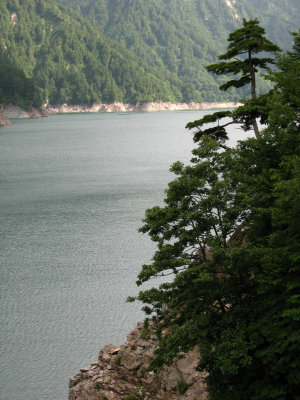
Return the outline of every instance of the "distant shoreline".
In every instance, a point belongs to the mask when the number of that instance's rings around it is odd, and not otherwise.
[[[38,109],[33,108],[33,109],[26,111],[17,106],[9,104],[2,107],[2,111],[4,116],[9,119],[14,118],[37,118],[55,114],[66,113],[97,113],[120,112],[146,112],[169,111],[208,110],[218,108],[234,108],[240,106],[242,103],[228,102],[198,102],[182,103],[160,102],[137,103],[136,105],[120,103],[121,102],[115,102],[110,104],[95,104],[91,106],[83,105],[70,105],[66,104],[56,105],[45,105]]]
[[[46,109],[49,114],[64,113],[96,112],[146,112],[169,111],[200,110],[219,108],[231,108],[238,107],[241,103],[227,102],[198,102],[182,103],[160,102],[137,103],[136,105],[120,103],[121,102],[116,102],[109,104],[96,104],[89,106],[74,105],[74,106],[65,104],[52,106],[47,104]]]

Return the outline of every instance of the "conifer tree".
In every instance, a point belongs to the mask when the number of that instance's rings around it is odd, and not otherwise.
[[[269,64],[274,64],[274,59],[270,57],[257,57],[257,54],[262,52],[267,53],[272,53],[279,52],[280,48],[265,37],[265,29],[259,25],[258,19],[250,20],[243,19],[243,26],[230,34],[228,38],[228,43],[227,52],[219,56],[219,60],[227,60],[207,66],[207,70],[213,72],[218,75],[231,74],[240,76],[235,79],[231,79],[224,84],[220,86],[220,89],[225,91],[231,87],[240,88],[250,83],[251,89],[251,101],[246,102],[247,107],[243,107],[234,112],[229,111],[216,113],[211,116],[206,116],[206,119],[193,122],[186,126],[190,129],[199,126],[199,134],[194,137],[196,142],[203,132],[200,128],[206,123],[218,121],[223,118],[229,116],[233,119],[231,123],[236,123],[243,122],[245,129],[249,129],[249,124],[253,127],[256,137],[259,138],[260,134],[256,119],[257,110],[256,75],[259,70],[266,70]],[[229,124],[222,126],[218,122],[218,126],[213,129],[205,132],[205,134],[213,135],[223,139],[227,137],[223,128]]]

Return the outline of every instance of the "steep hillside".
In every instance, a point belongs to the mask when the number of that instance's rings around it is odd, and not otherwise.
[[[40,90],[37,88],[32,79],[28,78],[25,74],[23,70],[12,63],[6,57],[0,56],[0,104],[17,104],[26,110],[32,107],[38,107],[42,105],[42,100]]]
[[[248,95],[248,89],[238,93],[235,88],[225,93],[218,91],[219,85],[224,82],[224,77],[217,78],[206,71],[205,66],[214,62],[225,49],[228,33],[240,26],[243,17],[252,18],[258,15],[270,38],[285,49],[291,41],[289,31],[298,29],[299,22],[296,0],[287,0],[283,2],[276,0],[185,0],[59,0],[60,6],[52,0],[2,0],[0,4],[0,46],[1,68],[7,72],[0,76],[1,101],[12,101],[29,106],[42,101],[53,104],[84,104],[121,102],[134,104],[138,102],[155,101],[187,102],[192,101],[236,101]],[[266,90],[266,84],[261,80],[258,84],[258,93]],[[18,73],[7,74],[12,65]],[[20,79],[27,80],[20,85]]]
[[[270,39],[283,48],[291,46],[290,30],[295,30],[299,27],[300,19],[297,12],[296,0],[287,0],[283,2],[276,0],[269,1],[247,0],[154,0],[150,1],[144,0],[58,0],[66,5],[72,7],[90,19],[92,23],[108,36],[114,39],[140,57],[148,64],[176,74],[183,84],[182,92],[184,100],[216,100],[222,96],[216,87],[222,82],[206,72],[205,66],[215,61],[218,55],[224,51],[228,34],[240,26],[243,18],[251,18],[258,17],[265,28]],[[229,95],[238,97],[233,90]]]
[[[288,32],[298,30],[300,26],[299,5],[299,0],[243,0],[248,2],[252,7],[251,13],[259,18],[266,30],[271,40],[278,44],[283,50],[290,49],[291,45],[291,39]]]
[[[96,102],[104,102],[109,103],[115,101],[135,103],[145,101],[175,101],[181,97],[179,80],[166,77],[140,60],[135,55],[94,29],[88,21],[62,6],[51,1],[39,0],[3,0],[0,5],[0,54],[3,59],[17,67],[20,71],[24,72],[24,78],[32,78],[39,89],[43,100],[50,103],[89,104]],[[0,88],[8,82],[2,73]],[[7,94],[2,91],[2,99],[6,100]],[[12,82],[12,86],[17,87],[18,82]],[[10,90],[8,87],[4,91]]]

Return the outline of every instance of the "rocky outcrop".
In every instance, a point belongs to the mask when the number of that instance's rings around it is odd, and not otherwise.
[[[29,118],[39,118],[48,117],[49,114],[44,106],[37,108],[31,108],[28,112]]]
[[[48,115],[46,108],[42,106],[43,107],[37,108],[32,108],[28,110],[24,110],[20,107],[16,105],[8,104],[9,105],[4,105],[2,109],[7,118],[37,118],[49,116]]]
[[[152,112],[159,111],[194,110],[203,110],[217,108],[234,108],[240,105],[240,103],[197,103],[193,102],[189,103],[179,103],[175,104],[170,102],[159,102],[138,103],[135,105],[116,102],[111,104],[95,104],[91,106],[61,104],[63,105],[48,105],[37,108],[32,108],[29,110],[24,110],[18,106],[9,104],[2,107],[2,111],[0,115],[0,126],[10,125],[9,118],[38,118],[47,116],[51,114],[66,113],[80,113],[84,112],[88,113],[109,112]]]
[[[8,126],[12,124],[10,122],[6,115],[0,107],[0,127],[3,126]]]
[[[74,105],[74,106],[65,104],[59,105],[47,105],[46,109],[49,114],[66,113],[95,112],[123,112],[142,111],[146,112],[165,111],[188,110],[201,110],[217,108],[233,108],[242,104],[238,103],[197,103],[193,102],[189,103],[179,103],[175,104],[170,102],[162,102],[158,103],[156,102],[138,103],[135,105],[116,102],[111,104],[95,104],[91,106]]]
[[[199,352],[197,348],[177,360],[169,367],[164,367],[157,373],[146,371],[158,343],[150,322],[146,335],[142,321],[137,326],[127,337],[127,341],[119,347],[109,344],[100,351],[98,361],[91,364],[91,368],[82,368],[79,373],[70,379],[69,400],[132,400],[137,399],[150,400],[177,400],[181,399],[200,400],[207,400],[208,396],[205,390],[204,378],[205,374],[195,370],[198,362]]]

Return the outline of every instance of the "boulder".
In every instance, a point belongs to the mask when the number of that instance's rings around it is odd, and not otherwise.
[[[0,127],[3,126],[7,126],[11,125],[11,123],[8,118],[6,114],[0,109]]]
[[[205,387],[204,379],[206,375],[195,370],[198,363],[199,352],[197,347],[173,362],[171,366],[165,366],[158,372],[146,371],[153,356],[153,352],[157,348],[158,342],[154,332],[154,326],[150,320],[148,341],[143,334],[143,323],[139,322],[134,330],[127,335],[127,341],[119,347],[108,343],[99,353],[98,363],[91,363],[91,369],[81,368],[81,373],[74,376],[70,379],[69,400],[93,400],[97,399],[118,400],[123,400],[126,395],[130,395],[147,400],[173,400],[186,399],[209,400]],[[184,393],[180,393],[175,389],[180,379],[185,381],[187,388]]]

